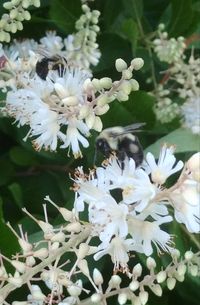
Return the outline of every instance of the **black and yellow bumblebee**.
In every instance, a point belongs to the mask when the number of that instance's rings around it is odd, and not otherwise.
[[[141,131],[137,129],[145,125],[145,123],[137,123],[123,127],[119,126],[108,128],[103,130],[96,139],[96,149],[103,154],[105,158],[109,158],[113,153],[117,156],[118,160],[122,163],[126,157],[134,159],[137,168],[142,162],[144,156],[143,149],[138,138],[134,133]]]
[[[49,71],[54,70],[58,71],[59,75],[62,76],[68,64],[67,61],[68,60],[64,57],[59,55],[55,55],[51,56],[45,55],[42,59],[37,61],[35,69],[37,74],[41,79],[46,80],[46,79],[48,75]],[[45,54],[45,52],[42,53]]]

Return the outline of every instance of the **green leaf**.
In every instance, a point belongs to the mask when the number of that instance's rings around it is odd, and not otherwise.
[[[120,0],[118,0],[117,5],[116,4],[116,0],[106,0],[105,3],[103,15],[103,21],[106,29],[110,31],[112,27],[114,30],[114,25],[116,25],[117,21],[119,17],[119,16],[123,11],[122,1]]]
[[[10,179],[14,173],[14,169],[11,163],[5,158],[1,158],[0,163],[0,186],[6,184]]]
[[[8,188],[10,191],[16,203],[20,209],[23,207],[22,191],[20,185],[17,183],[13,183],[9,185]]]
[[[177,146],[176,147],[176,151],[177,153],[190,152],[199,151],[200,149],[200,137],[197,135],[192,134],[190,130],[182,128],[180,128],[176,130],[158,140],[157,142],[147,147],[145,151],[153,153],[156,157],[158,157],[161,145],[165,143],[169,144]]]
[[[122,27],[122,31],[125,36],[131,43],[133,52],[135,52],[137,46],[138,34],[138,27],[136,22],[132,19],[127,19],[123,22]]]
[[[143,0],[132,0],[126,1],[128,0],[123,0],[125,10],[128,16],[131,16],[135,19],[133,20],[137,20],[141,18],[143,13]]]
[[[79,0],[52,0],[51,3],[50,12],[49,10],[49,15],[52,20],[51,21],[55,23],[65,34],[72,33],[74,30],[75,23],[81,14],[81,4]]]
[[[184,35],[184,32],[189,30],[187,29],[191,26],[193,19],[192,0],[171,0],[171,7],[172,11],[171,18],[169,26],[169,32],[171,36],[175,36],[176,37],[180,35]]]
[[[38,163],[37,162],[34,155],[33,156],[33,152],[30,152],[19,146],[15,146],[10,150],[9,154],[12,161],[16,164],[22,166],[34,165]]]
[[[5,255],[9,257],[17,251],[19,250],[19,245],[16,238],[5,223],[4,221],[2,207],[3,203],[1,197],[0,199],[0,236],[1,234],[0,243],[0,251]]]
[[[149,127],[154,125],[155,119],[155,115],[153,110],[153,106],[155,102],[155,98],[152,96],[143,91],[134,91],[136,92],[132,92],[129,98],[129,101],[125,102],[124,106],[132,115],[135,121],[140,122],[145,122],[148,126]]]

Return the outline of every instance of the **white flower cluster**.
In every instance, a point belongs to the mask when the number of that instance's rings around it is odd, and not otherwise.
[[[164,86],[160,84],[159,84],[154,91],[153,95],[156,97],[156,102],[154,106],[154,111],[158,120],[162,123],[166,123],[170,122],[175,118],[181,114],[181,111],[179,106],[175,102],[174,104],[172,100],[169,96],[170,94],[170,90],[166,89],[164,89]]]
[[[161,61],[171,64],[179,60],[183,55],[184,49],[185,51],[186,46],[184,42],[184,37],[178,37],[177,39],[173,38],[168,39],[168,34],[165,30],[165,32],[162,31],[166,28],[164,24],[160,24],[158,28],[158,34],[159,38],[157,38],[153,41],[154,47],[154,51],[157,55],[157,56],[160,60]]]
[[[7,110],[8,115],[14,117],[18,127],[29,124],[30,128],[25,140],[29,137],[34,137],[33,144],[38,151],[42,148],[48,150],[55,151],[58,147],[67,148],[72,151],[75,157],[82,156],[80,144],[87,148],[90,144],[86,138],[90,135],[90,130],[102,131],[102,123],[100,116],[109,111],[109,103],[116,99],[119,101],[127,101],[132,90],[139,90],[139,83],[133,78],[133,70],[139,70],[143,65],[143,60],[140,58],[133,59],[129,67],[121,58],[116,61],[116,68],[121,74],[121,78],[113,82],[111,78],[105,77],[98,79],[92,77],[89,66],[98,64],[100,54],[96,40],[97,33],[99,30],[98,24],[99,11],[90,11],[88,5],[82,4],[83,14],[76,24],[77,33],[69,36],[64,40],[53,32],[49,32],[46,36],[41,39],[39,44],[33,40],[26,40],[21,42],[15,41],[10,47],[6,48],[0,47],[0,88],[6,92],[6,104],[3,111]],[[39,55],[48,50],[46,57]]]
[[[178,250],[174,248],[171,237],[161,226],[172,221],[173,217],[169,215],[169,206],[174,208],[174,218],[180,223],[185,224],[189,232],[198,233],[200,228],[199,217],[200,208],[199,195],[200,169],[200,153],[194,154],[186,163],[184,167],[182,161],[176,162],[173,152],[173,147],[164,146],[161,150],[157,163],[152,154],[148,153],[143,167],[135,168],[134,159],[124,160],[123,168],[114,155],[107,164],[92,171],[87,175],[79,168],[75,174],[75,186],[76,196],[73,211],[57,206],[48,196],[44,199],[56,208],[64,218],[64,223],[55,227],[49,223],[46,205],[44,205],[45,221],[38,220],[25,209],[22,210],[42,229],[43,237],[33,244],[29,242],[27,233],[24,233],[20,225],[20,236],[8,223],[9,227],[18,239],[21,251],[10,259],[2,254],[0,256],[0,304],[7,304],[7,299],[11,292],[27,285],[30,291],[25,301],[13,301],[12,305],[40,305],[47,304],[72,305],[83,304],[80,296],[83,291],[90,295],[87,299],[83,300],[84,304],[98,303],[117,294],[119,304],[126,304],[127,300],[131,300],[135,304],[146,304],[149,298],[148,289],[158,296],[162,295],[161,283],[166,281],[167,287],[171,290],[175,287],[176,281],[183,281],[187,270],[194,276],[198,275],[200,271],[199,251],[195,254],[190,250],[181,258]],[[106,283],[100,271],[94,267],[89,269],[87,258],[92,255],[96,261],[106,254],[110,254],[115,275],[111,275],[110,281]],[[155,248],[159,252],[169,252],[172,258],[171,263],[157,272],[156,268],[156,261],[150,256]],[[147,255],[146,266],[149,272],[145,276],[140,262],[130,269],[131,261],[133,254],[138,252]],[[182,168],[183,170],[177,182],[171,188],[165,188],[165,182],[170,176]],[[89,280],[95,290],[88,290],[84,287],[83,276]],[[87,207],[89,223],[80,220],[81,213]],[[127,287],[123,286],[120,272],[127,276],[129,282]],[[38,286],[42,280],[49,290],[48,295]],[[10,263],[14,269],[14,273],[8,273],[5,266],[5,262]],[[100,243],[93,247],[94,239],[97,244],[97,236]],[[118,190],[118,195],[114,193]],[[121,199],[116,198],[121,195]]]
[[[199,74],[200,66],[200,58],[195,58],[192,54],[187,63],[182,60],[174,64],[174,66],[169,70],[171,77],[171,79],[175,80],[178,84],[177,92],[180,98],[185,100],[184,104],[181,107],[181,113],[183,117],[183,125],[191,129],[194,134],[200,134],[200,78]]]
[[[0,21],[0,41],[10,42],[11,37],[9,33],[15,33],[23,29],[23,23],[21,23],[25,20],[29,20],[31,19],[31,15],[27,9],[31,6],[40,7],[40,0],[12,0],[4,3],[3,6],[5,9],[9,11],[9,14],[3,14]]]
[[[160,38],[153,41],[154,45],[154,50],[160,60],[171,64],[164,77],[160,84],[155,89],[153,93],[157,101],[154,108],[155,113],[159,121],[163,123],[169,122],[178,116],[182,117],[183,126],[188,128],[195,134],[200,134],[200,79],[199,75],[200,65],[200,58],[194,58],[193,53],[189,58],[188,63],[184,54],[185,47],[184,38],[180,37],[176,40],[172,37],[169,41],[167,32],[162,32],[165,27],[161,24],[159,27],[158,31]],[[177,94],[180,101],[180,105],[173,101],[175,97],[177,100]]]
[[[86,177],[80,168],[76,181],[75,188],[77,191],[77,198],[75,204],[75,211],[82,212],[88,205],[88,218],[93,227],[93,234],[99,237],[100,241],[98,251],[95,255],[95,260],[108,253],[110,255],[116,269],[121,268],[126,271],[129,259],[128,252],[133,251],[143,253],[148,256],[153,253],[153,245],[156,246],[158,252],[162,251],[173,252],[173,247],[172,238],[165,230],[161,229],[161,225],[172,221],[173,217],[169,215],[169,211],[168,207],[173,207],[174,211],[174,217],[177,221],[185,224],[189,232],[198,233],[200,228],[199,216],[200,214],[199,190],[200,160],[200,152],[193,156],[188,162],[177,182],[172,188],[167,189],[164,185],[168,177],[180,170],[183,166],[183,162],[179,161],[175,166],[176,160],[173,154],[175,148],[164,145],[161,150],[158,162],[155,161],[154,156],[150,153],[147,154],[145,163],[143,167],[135,168],[135,163],[133,159],[125,159],[123,166],[123,170],[117,158],[113,157],[105,167],[100,167],[93,171]],[[113,195],[115,190],[119,192],[120,200]]]

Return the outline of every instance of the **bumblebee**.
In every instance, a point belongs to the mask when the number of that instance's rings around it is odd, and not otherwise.
[[[123,168],[123,162],[126,156],[129,158],[133,158],[137,167],[142,163],[143,159],[143,149],[140,143],[138,137],[133,133],[139,132],[138,128],[145,125],[145,123],[137,123],[124,127],[118,126],[110,128],[104,129],[99,135],[96,139],[96,149],[103,154],[105,158],[109,158],[113,153],[117,156],[118,160],[122,163]]]
[[[48,74],[50,70],[57,70],[60,76],[62,76],[66,67],[67,67],[67,62],[66,58],[59,55],[55,55],[53,56],[46,56],[41,59],[42,60],[37,61],[35,69],[37,74],[41,79],[46,80]]]

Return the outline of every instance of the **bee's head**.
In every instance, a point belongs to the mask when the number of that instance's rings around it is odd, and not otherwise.
[[[108,141],[104,138],[97,138],[96,143],[96,149],[101,152],[104,156],[108,158],[109,157],[111,153],[111,149],[109,143],[108,145]]]

